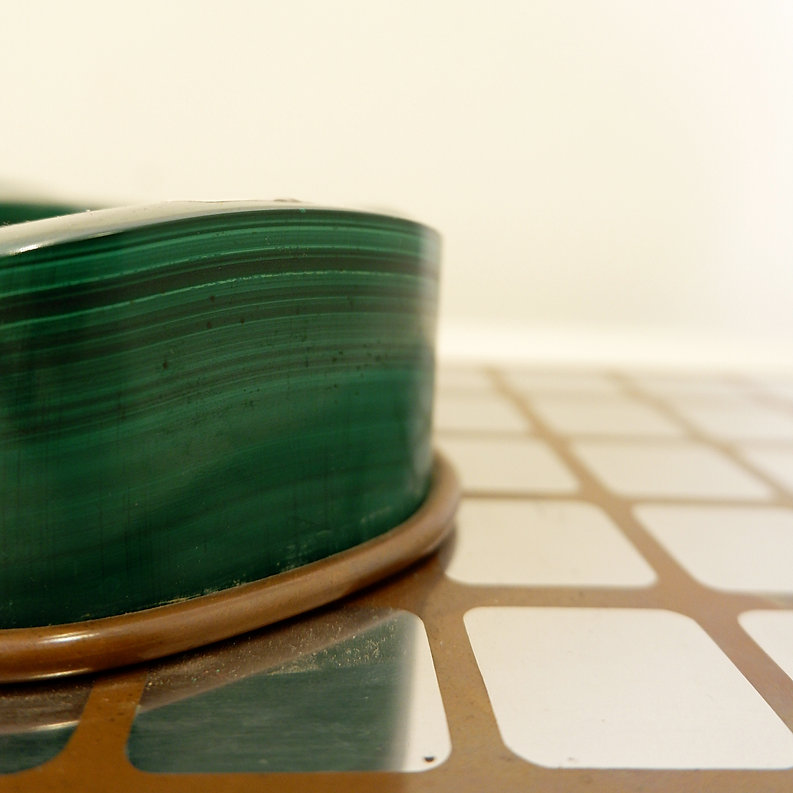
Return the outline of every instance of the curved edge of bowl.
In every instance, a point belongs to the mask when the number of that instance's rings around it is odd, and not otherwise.
[[[206,645],[274,623],[330,603],[389,576],[436,550],[452,529],[460,496],[460,484],[454,468],[443,455],[436,451],[430,491],[422,506],[402,524],[375,538],[340,553],[269,578],[207,595],[128,614],[60,625],[0,630],[0,683],[30,681],[99,671],[146,661]]]
[[[0,226],[0,257],[11,256],[27,251],[74,241],[96,238],[146,226],[208,216],[261,211],[289,211],[300,213],[316,210],[385,217],[401,220],[429,230],[429,227],[397,212],[350,207],[334,207],[288,199],[276,199],[271,201],[251,200],[228,200],[218,201],[196,200],[169,201],[146,204],[85,210]]]

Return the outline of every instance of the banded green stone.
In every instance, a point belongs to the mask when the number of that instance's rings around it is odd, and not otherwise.
[[[261,579],[352,547],[394,527],[416,510],[428,492],[431,462],[430,438],[440,238],[432,230],[410,221],[383,215],[292,205],[184,205],[184,212],[145,212],[140,220],[120,222],[117,209],[0,227],[0,628],[29,627],[123,614]]]

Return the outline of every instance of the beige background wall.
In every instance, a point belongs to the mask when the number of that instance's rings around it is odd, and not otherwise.
[[[793,4],[784,0],[538,0],[480,3],[275,0],[177,3],[74,0],[68,3],[5,3],[0,10],[0,181],[68,198],[118,202],[199,197],[297,197],[315,201],[394,208],[437,226],[446,237],[443,349],[570,357],[793,361]]]

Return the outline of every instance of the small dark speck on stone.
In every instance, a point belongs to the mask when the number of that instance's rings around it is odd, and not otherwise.
[[[214,295],[210,295],[210,301],[214,303],[215,301],[215,297]]]
[[[162,368],[165,369],[169,368],[168,367],[168,361],[166,360],[164,360],[162,364]]]
[[[245,321],[244,317],[241,317],[240,320],[240,324],[244,324],[245,322]]]

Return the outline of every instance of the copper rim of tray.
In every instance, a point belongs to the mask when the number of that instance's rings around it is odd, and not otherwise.
[[[6,683],[88,673],[146,661],[212,643],[286,619],[341,598],[401,570],[436,549],[451,530],[460,495],[458,478],[450,463],[436,451],[430,491],[422,506],[404,522],[382,535],[340,553],[266,579],[203,596],[124,615],[51,626],[0,630],[0,682]]]

